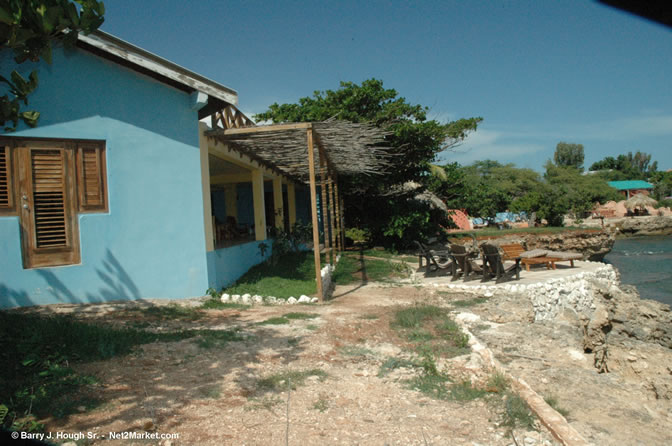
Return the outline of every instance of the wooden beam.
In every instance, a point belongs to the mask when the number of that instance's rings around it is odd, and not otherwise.
[[[288,205],[290,231],[296,222],[296,191],[294,183],[288,183],[287,185]]]
[[[260,241],[267,239],[266,230],[266,222],[264,196],[264,183],[262,171],[257,169],[252,172],[253,199],[254,205],[255,240]]]
[[[279,177],[273,179],[273,188],[274,210],[275,215],[274,216],[275,226],[276,230],[285,230],[284,225],[284,207],[282,189],[282,179]]]
[[[162,58],[104,32],[96,31],[90,34],[79,33],[78,40],[129,63],[138,71],[137,66],[151,73],[205,93],[233,105],[238,104],[238,95],[236,91],[213,81]]]
[[[208,141],[204,134],[204,132],[207,127],[206,123],[199,123],[199,141],[200,159],[201,175],[202,191],[203,207],[204,227],[206,252],[214,251],[215,247],[214,233],[212,217],[211,188],[209,170],[209,164]]]
[[[341,235],[341,246],[345,247],[344,246],[345,240],[345,236],[344,215],[344,208],[343,199],[344,198],[340,197],[339,205],[340,213],[341,232],[340,237]]]
[[[333,260],[331,251],[331,247],[329,231],[329,220],[328,209],[329,205],[327,195],[327,188],[325,170],[326,172],[326,162],[322,151],[320,151],[320,162],[321,198],[322,224],[324,237],[325,253],[329,253],[328,262],[333,265]]]
[[[328,186],[328,190],[329,198],[331,205],[329,209],[330,221],[330,225],[331,243],[332,249],[337,247],[336,237],[335,230],[335,207],[334,192],[333,181],[330,175],[329,177]],[[332,257],[332,265],[334,264],[334,260]]]
[[[212,130],[207,133],[208,136],[218,135],[216,134],[225,135],[248,134],[252,133],[275,132],[279,131],[303,129],[312,129],[312,123],[294,123],[292,124],[280,124],[264,126],[242,128],[218,129]]]
[[[340,208],[338,186],[338,180],[336,179],[334,186],[334,198],[336,218],[335,222],[337,227],[336,232],[337,243],[339,247],[339,251],[343,251],[344,247],[341,236],[343,229],[341,225],[340,212]]]
[[[307,128],[306,132],[308,153],[309,173],[311,204],[311,209],[313,233],[314,254],[315,262],[316,283],[317,287],[318,300],[321,304],[323,301],[323,293],[321,275],[321,268],[319,242],[319,233],[317,213],[316,183],[315,178],[314,157],[313,132],[311,128]]]
[[[214,185],[223,184],[227,184],[248,182],[252,181],[252,173],[242,173],[240,174],[226,174],[218,175],[210,177],[210,183]]]

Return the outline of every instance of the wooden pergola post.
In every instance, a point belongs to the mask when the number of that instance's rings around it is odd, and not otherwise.
[[[323,293],[321,275],[321,267],[319,247],[319,233],[317,211],[317,199],[315,175],[314,155],[313,136],[312,128],[308,127],[306,131],[307,141],[309,172],[309,178],[311,202],[313,237],[315,264],[316,280],[318,300],[321,304],[323,301]]]
[[[328,262],[333,264],[333,260],[331,257],[331,247],[329,235],[328,210],[327,188],[325,171],[327,169],[325,157],[322,151],[319,151],[320,171],[320,176],[321,182],[320,186],[321,190],[321,208],[323,232],[324,236],[325,254],[328,253],[329,257]]]
[[[344,217],[344,213],[343,198],[339,196],[339,204],[340,216],[339,216],[341,227],[341,244],[344,248],[345,236]]]
[[[334,197],[336,217],[337,231],[337,242],[339,245],[341,251],[345,250],[343,235],[343,228],[341,218],[341,207],[340,198],[338,190],[338,181],[336,181],[334,185]]]
[[[335,211],[334,190],[333,185],[333,180],[330,173],[328,184],[328,190],[329,198],[331,205],[329,210],[330,212],[330,224],[331,242],[332,248],[336,248],[338,250],[337,246],[335,230],[335,221],[334,217]],[[332,256],[332,264],[334,264],[334,260]]]

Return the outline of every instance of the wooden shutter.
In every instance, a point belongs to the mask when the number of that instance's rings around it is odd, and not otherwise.
[[[33,191],[33,212],[35,228],[35,248],[62,247],[69,246],[66,218],[65,163],[63,150],[31,150],[31,163]]]
[[[4,211],[10,211],[14,209],[14,203],[12,184],[11,152],[9,146],[0,146],[0,214]]]
[[[30,148],[21,148],[21,224],[23,232],[24,258],[24,266],[28,268],[78,263],[80,258],[78,228],[74,205],[73,152],[64,148]]]
[[[107,211],[105,161],[105,155],[104,148],[96,144],[81,144],[78,148],[77,155],[78,186],[79,198],[79,208],[80,212],[93,211]]]

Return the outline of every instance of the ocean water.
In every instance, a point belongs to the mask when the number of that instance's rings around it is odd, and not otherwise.
[[[672,305],[672,236],[652,236],[650,237],[636,237],[625,239],[620,239],[616,241],[612,250],[604,259],[606,263],[611,263],[619,270],[622,283],[636,286],[642,298],[653,299],[667,304]]]

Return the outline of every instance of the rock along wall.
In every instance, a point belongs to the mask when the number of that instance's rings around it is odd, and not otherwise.
[[[559,251],[565,251],[578,252],[583,255],[583,260],[596,261],[601,261],[611,250],[615,241],[615,236],[613,231],[592,230],[583,231],[579,230],[566,230],[568,231],[551,234],[532,234],[528,233],[514,234],[494,238],[487,241],[496,245],[515,243],[521,243],[527,250],[538,249],[545,249]],[[466,238],[458,243],[471,244],[471,240]],[[483,242],[479,239],[479,243]]]
[[[553,279],[543,283],[533,284],[518,290],[526,293],[532,303],[535,322],[551,320],[561,315],[567,309],[572,310],[578,318],[586,322],[586,326],[589,330],[592,323],[600,319],[600,329],[609,328],[611,342],[620,342],[632,340],[655,343],[672,350],[672,311],[670,306],[653,300],[641,299],[635,287],[621,284],[618,272],[612,265],[603,265],[591,272],[583,272],[560,279]]]
[[[527,293],[533,305],[535,321],[540,321],[553,319],[565,309],[571,309],[579,315],[591,316],[596,308],[596,288],[603,288],[607,289],[618,284],[618,275],[615,269],[610,265],[604,265],[591,272],[582,272],[567,277],[549,280],[545,282],[527,286]]]

